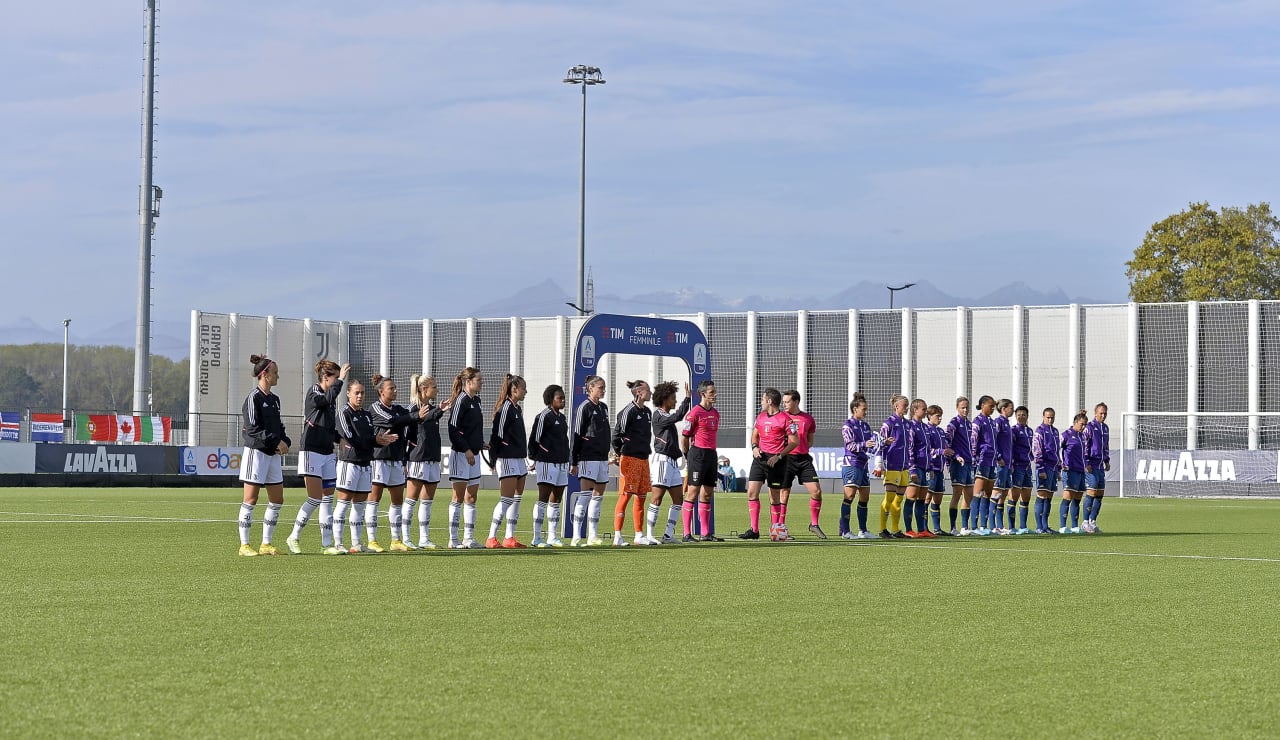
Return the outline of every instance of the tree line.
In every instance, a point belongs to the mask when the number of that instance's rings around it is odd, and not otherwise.
[[[71,346],[68,356],[68,409],[84,412],[109,412],[132,413],[133,400],[134,350],[117,346]],[[60,343],[0,346],[0,410],[62,411],[63,347]],[[189,358],[176,362],[166,357],[152,355],[152,409],[158,415],[185,416],[188,408]]]

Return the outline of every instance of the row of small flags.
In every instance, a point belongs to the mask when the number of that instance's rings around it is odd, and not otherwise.
[[[132,442],[170,443],[171,439],[171,416],[101,415],[75,414],[76,427],[75,440],[80,441]],[[31,413],[31,442],[63,442],[63,420],[61,415],[56,413]],[[0,441],[19,441],[21,417],[19,412],[0,411]]]

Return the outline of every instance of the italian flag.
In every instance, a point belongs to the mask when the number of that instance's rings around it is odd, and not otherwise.
[[[127,416],[121,415],[117,417],[117,434],[116,441],[123,442],[158,442],[169,443],[171,433],[171,417],[163,416]]]

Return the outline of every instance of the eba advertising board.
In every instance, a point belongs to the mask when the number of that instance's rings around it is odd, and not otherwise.
[[[166,446],[147,446],[68,444],[36,444],[35,473],[162,474],[173,474],[178,472],[179,462],[178,448]]]
[[[239,476],[243,451],[243,447],[202,447],[181,447],[181,473],[185,475],[210,476]]]

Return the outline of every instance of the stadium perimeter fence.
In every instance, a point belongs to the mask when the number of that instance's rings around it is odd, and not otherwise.
[[[889,415],[889,398],[897,393],[939,404],[950,418],[957,396],[1006,398],[1030,408],[1030,423],[1038,424],[1042,408],[1056,408],[1059,429],[1067,427],[1074,411],[1108,403],[1115,451],[1203,452],[1207,449],[1256,453],[1279,468],[1280,415],[1280,301],[1083,305],[1021,307],[671,314],[663,316],[695,322],[707,336],[722,420],[721,446],[747,448],[760,392],[767,387],[799,390],[817,423],[815,447],[838,447],[850,397],[857,390],[869,399],[868,419],[875,423]],[[571,382],[574,343],[584,317],[328,321],[192,311],[191,324],[190,444],[238,445],[238,410],[252,384],[246,358],[264,352],[280,364],[278,391],[286,417],[301,417],[303,392],[314,380],[311,367],[321,357],[352,365],[351,377],[367,382],[374,373],[393,378],[404,392],[413,373],[435,376],[444,396],[461,367],[477,366],[488,380],[482,395],[490,404],[503,372],[521,374],[529,384],[530,425],[544,386]],[[614,413],[630,400],[625,380],[687,380],[687,371],[678,360],[608,354],[597,365],[608,386],[606,400]],[[1246,486],[1224,486],[1208,480],[1197,486],[1130,485],[1120,464],[1111,477],[1125,487],[1125,494],[1280,496],[1278,476]]]

